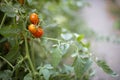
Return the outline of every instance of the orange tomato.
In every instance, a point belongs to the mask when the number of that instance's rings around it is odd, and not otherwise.
[[[31,15],[30,13],[30,22],[33,24],[38,24],[39,23],[39,19],[37,14],[36,13],[32,13]]]
[[[36,33],[37,30],[34,24],[30,24],[28,27],[28,29],[32,34]]]

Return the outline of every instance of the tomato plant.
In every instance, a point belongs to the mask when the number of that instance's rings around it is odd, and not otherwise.
[[[114,76],[118,75],[113,71],[111,69],[106,63],[105,61],[96,59],[96,57],[91,53],[90,48],[90,44],[86,39],[84,36],[85,29],[82,27],[82,20],[78,19],[77,13],[74,13],[81,8],[86,5],[85,1],[83,0],[50,0],[52,1],[46,0],[25,0],[23,5],[20,4],[18,0],[1,0],[0,3],[0,16],[1,14],[0,21],[0,79],[3,80],[57,80],[89,80],[94,74],[93,75],[94,70],[92,68],[92,63],[94,62],[100,67],[104,70],[103,71],[113,76]],[[38,13],[36,16],[36,14],[31,18],[30,14],[32,13]],[[43,33],[43,29],[44,31],[44,36]],[[31,25],[29,24],[34,23]],[[40,26],[42,27],[37,27]]]

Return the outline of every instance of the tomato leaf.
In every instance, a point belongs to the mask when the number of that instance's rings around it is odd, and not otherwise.
[[[49,80],[49,78],[51,74],[48,69],[42,68],[40,71],[41,74],[43,74],[45,80]]]
[[[109,74],[114,77],[117,76],[118,76],[107,64],[105,61],[99,60],[98,59],[97,64],[98,66],[102,68],[102,70],[108,74]]]
[[[81,58],[79,58],[77,57],[74,62],[74,65],[73,65],[76,75],[76,76],[80,78],[83,74],[83,66],[84,68]]]
[[[62,58],[61,54],[58,48],[54,48],[52,54],[51,55],[52,57],[51,62],[53,66],[53,67],[57,67],[57,66],[61,60]]]
[[[58,47],[59,49],[62,53],[62,55],[66,54],[70,46],[69,44],[65,43],[60,43],[60,45]]]
[[[32,0],[27,0],[28,4],[30,5],[32,2]]]
[[[3,70],[5,71],[0,71],[0,80],[11,80],[12,78],[11,79],[12,75],[12,71],[8,70]]]
[[[15,44],[10,50],[8,53],[8,54],[5,55],[5,57],[8,61],[12,62],[16,60],[19,55],[18,52],[19,45],[17,44]]]
[[[49,69],[53,69],[52,65],[50,64],[46,64],[44,67],[44,68]]]
[[[32,75],[30,73],[26,75],[23,80],[33,80],[32,77]]]
[[[69,74],[73,72],[74,71],[73,67],[68,65],[64,64],[63,72]]]
[[[92,63],[92,61],[88,58],[86,58],[76,57],[75,61],[74,61],[73,65],[75,72],[76,76],[81,79],[82,78],[83,78],[84,73],[89,69]]]
[[[71,33],[63,33],[65,34],[61,34],[61,37],[65,40],[69,40],[73,37]]]
[[[39,70],[39,73],[41,76],[42,74],[45,80],[49,80],[51,73],[52,75],[51,71],[53,68],[51,64],[47,64],[42,67],[40,65],[37,69]]]
[[[1,34],[5,37],[13,37],[17,36],[20,32],[20,29],[18,27],[10,25],[11,26],[7,26],[0,29],[0,34]]]
[[[80,42],[84,37],[84,35],[82,34],[77,37],[77,41]]]
[[[6,13],[7,15],[7,16],[11,17],[15,17],[17,12],[18,12],[16,7],[15,9],[14,7],[9,5],[3,4],[4,5],[0,5],[0,10]]]

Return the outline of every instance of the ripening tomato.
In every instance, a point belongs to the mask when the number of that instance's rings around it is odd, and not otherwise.
[[[37,14],[35,13],[30,14],[30,15],[29,19],[30,17],[30,22],[33,24],[38,24],[39,23],[39,19]]]
[[[35,34],[37,30],[34,24],[30,24],[28,27],[28,30],[32,33],[34,34],[34,32]]]
[[[18,0],[18,1],[22,6],[24,4],[24,0]]]
[[[38,38],[42,36],[44,32],[42,28],[37,28],[37,30],[34,34],[33,32],[34,37]]]

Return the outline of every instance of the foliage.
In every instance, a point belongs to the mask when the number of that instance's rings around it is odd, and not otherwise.
[[[1,0],[0,3],[0,9],[1,13],[0,14],[3,17],[0,17],[0,23],[1,21],[0,28],[0,79],[3,80],[57,80],[89,80],[92,75],[93,71],[92,67],[91,66],[93,62],[95,62],[107,73],[115,76],[116,75],[109,67],[105,62],[101,61],[96,61],[90,51],[90,43],[86,41],[86,40],[83,34],[80,34],[82,30],[81,25],[82,27],[82,21],[77,18],[75,11],[79,10],[81,8],[86,4],[84,0],[50,0],[52,1],[46,0]],[[42,27],[44,29],[44,33],[43,37],[39,38],[36,38],[32,35],[30,33],[28,29],[28,25],[30,24],[29,17],[29,15],[34,12],[39,15],[40,22],[38,25]],[[23,3],[19,3],[19,1],[26,1]]]

